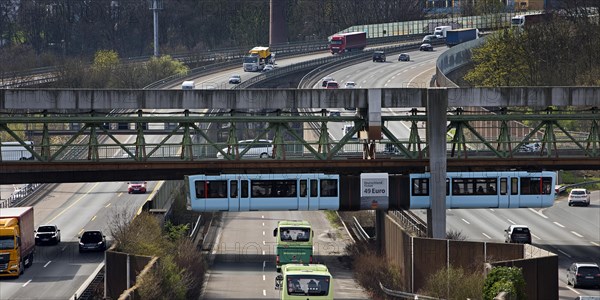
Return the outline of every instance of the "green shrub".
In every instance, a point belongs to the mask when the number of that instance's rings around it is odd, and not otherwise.
[[[521,268],[515,267],[504,267],[494,267],[490,272],[485,279],[483,289],[483,299],[490,300],[497,296],[501,292],[506,292],[520,300],[526,299],[525,288],[526,283],[523,276]]]
[[[448,268],[442,268],[428,278],[424,288],[418,292],[419,294],[446,299],[482,299],[482,290],[484,281],[484,277],[482,273],[477,271],[473,272],[469,271],[467,274],[462,268],[456,268],[451,266]]]

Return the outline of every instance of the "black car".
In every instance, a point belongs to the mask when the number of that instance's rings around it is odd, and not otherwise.
[[[87,230],[80,236],[79,245],[79,252],[94,251],[105,251],[107,248],[106,238],[101,231],[97,230]]]
[[[60,231],[56,225],[40,225],[35,232],[35,244],[38,245],[47,243],[52,244],[59,244],[61,239],[60,235]]]
[[[373,62],[377,61],[380,62],[384,62],[386,61],[386,57],[384,52],[382,51],[375,51],[373,54]]]
[[[398,58],[398,61],[410,61],[410,57],[409,54],[403,53],[401,53]]]
[[[419,49],[421,51],[433,51],[433,48],[431,44],[425,43],[421,45]]]

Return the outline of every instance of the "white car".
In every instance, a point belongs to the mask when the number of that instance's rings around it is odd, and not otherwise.
[[[274,65],[270,64],[266,64],[262,71],[262,72],[266,72],[274,70],[275,66],[274,68]]]
[[[356,85],[355,82],[351,81],[349,81],[345,83],[345,88],[355,88]]]
[[[230,76],[229,81],[230,84],[237,84],[241,83],[241,76],[237,74],[234,74]]]
[[[575,188],[570,191],[568,198],[568,206],[577,205],[589,206],[590,204],[590,193],[587,189],[583,188]]]
[[[251,147],[247,152],[243,154],[242,158],[270,158],[273,153],[273,146],[271,140],[256,140],[258,141],[250,140],[243,140],[238,142],[238,150],[241,154],[246,148]],[[236,154],[234,147],[229,148],[229,155],[234,158]],[[220,152],[216,154],[218,159],[222,159],[225,157]],[[221,150],[225,153],[228,153],[228,148],[226,147]]]

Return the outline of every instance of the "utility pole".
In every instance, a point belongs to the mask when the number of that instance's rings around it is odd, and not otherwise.
[[[149,4],[150,10],[154,11],[153,12],[154,34],[154,56],[157,57],[159,56],[159,49],[158,28],[158,10],[162,10],[163,8],[163,0],[147,0],[151,2]]]

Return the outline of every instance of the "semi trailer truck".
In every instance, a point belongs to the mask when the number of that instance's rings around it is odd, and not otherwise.
[[[18,277],[24,273],[24,269],[32,265],[35,247],[34,218],[33,207],[15,207],[0,209],[0,276],[5,276]]]
[[[366,32],[350,32],[348,33],[335,34],[331,38],[329,44],[329,48],[332,54],[341,54],[345,52],[362,51],[366,46],[367,41],[367,37]]]
[[[477,39],[478,37],[478,29],[472,28],[464,28],[462,29],[448,30],[446,34],[446,43],[448,47],[452,47],[459,44],[472,40]]]

